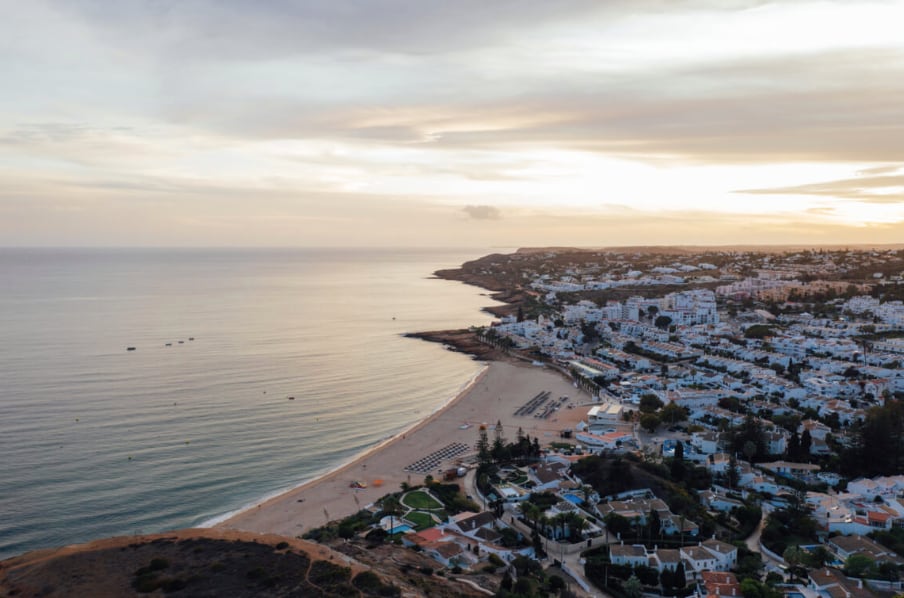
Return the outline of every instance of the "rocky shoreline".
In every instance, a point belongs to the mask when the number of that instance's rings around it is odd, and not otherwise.
[[[403,336],[443,344],[450,350],[467,354],[478,360],[499,360],[503,355],[498,349],[479,340],[476,333],[469,329],[460,329],[456,330],[449,330],[408,333]]]
[[[464,264],[459,268],[434,271],[434,278],[457,281],[491,291],[488,297],[505,305],[484,307],[483,311],[499,318],[515,314],[526,297],[526,293],[520,289],[512,288],[505,282],[492,275],[483,274],[478,271],[481,264],[488,260],[499,259],[499,255],[490,255]],[[480,360],[500,360],[506,355],[498,349],[479,340],[475,331],[471,329],[458,329],[409,333],[404,336],[442,344],[453,351],[464,353]]]

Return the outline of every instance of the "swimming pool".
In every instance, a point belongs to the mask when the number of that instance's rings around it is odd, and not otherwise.
[[[412,526],[406,525],[398,525],[388,530],[388,533],[391,535],[399,533],[407,533],[413,530]]]
[[[585,501],[580,497],[574,494],[568,493],[562,496],[570,502],[576,505],[581,505]]]

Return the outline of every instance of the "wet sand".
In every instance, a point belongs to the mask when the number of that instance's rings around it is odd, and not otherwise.
[[[519,427],[532,438],[537,436],[542,446],[559,439],[560,429],[571,428],[586,414],[587,408],[567,408],[567,405],[589,404],[589,394],[574,387],[563,375],[548,368],[496,360],[490,363],[468,388],[446,406],[410,429],[368,451],[342,468],[244,511],[216,525],[217,528],[297,536],[308,530],[352,514],[388,493],[400,490],[402,483],[421,484],[426,474],[406,471],[405,467],[454,443],[466,444],[467,452],[439,461],[430,473],[437,479],[446,470],[474,455],[480,425],[486,424],[491,442],[497,420],[502,422],[505,439],[512,441]],[[514,415],[515,411],[542,391],[550,391],[550,402],[567,395],[570,400],[545,420],[531,415]],[[366,488],[356,489],[350,487],[356,480],[365,483]]]

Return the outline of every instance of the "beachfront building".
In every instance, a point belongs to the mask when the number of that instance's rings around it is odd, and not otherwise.
[[[585,431],[576,433],[575,438],[589,453],[596,453],[602,451],[615,451],[631,445],[634,438],[632,433],[616,431],[603,434],[595,434]]]
[[[621,404],[610,402],[606,402],[599,405],[595,405],[589,409],[587,416],[588,424],[591,428],[598,427],[602,427],[611,428],[623,422],[623,415],[624,409]]]

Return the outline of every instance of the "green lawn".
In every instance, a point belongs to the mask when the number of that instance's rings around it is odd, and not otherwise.
[[[414,524],[417,532],[434,526],[436,523],[429,513],[418,511],[411,511],[405,515],[405,519]]]
[[[528,477],[524,474],[519,472],[520,473],[510,475],[506,479],[511,483],[515,485],[522,485],[528,481]]]
[[[423,509],[427,510],[440,509],[444,506],[424,491],[417,490],[408,493],[404,495],[401,502],[406,506],[415,509]]]

